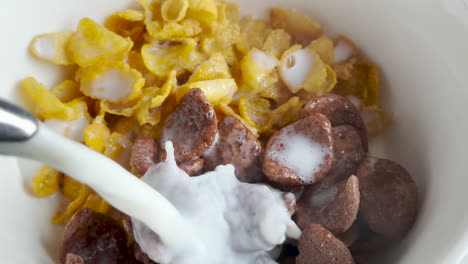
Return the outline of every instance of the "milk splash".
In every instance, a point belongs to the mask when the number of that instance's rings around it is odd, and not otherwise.
[[[293,221],[280,192],[262,184],[250,184],[239,182],[235,176],[233,165],[220,165],[215,170],[196,177],[191,177],[177,166],[174,157],[174,150],[171,142],[166,142],[165,146],[167,153],[166,161],[153,166],[141,179],[160,193],[178,210],[185,221],[192,228],[194,236],[194,245],[188,249],[169,247],[165,245],[153,231],[137,219],[132,218],[135,238],[142,250],[154,261],[164,264],[195,264],[199,263],[210,264],[226,263],[224,264],[244,263],[249,264],[276,263],[267,253],[275,247],[284,242],[287,236],[298,239],[300,231]]]

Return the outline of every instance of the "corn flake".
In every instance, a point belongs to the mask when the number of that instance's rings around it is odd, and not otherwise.
[[[191,82],[179,87],[175,92],[176,97],[178,102],[190,89],[196,88],[200,88],[204,93],[207,98],[211,104],[214,104],[222,102],[227,103],[231,102],[234,95],[237,89],[237,85],[234,79],[218,79],[214,80],[209,80],[203,81]]]
[[[247,54],[250,50],[254,48],[261,49],[264,45],[265,41],[272,30],[268,24],[263,20],[255,20],[250,16],[243,18],[240,22],[240,27],[241,31],[240,35],[239,40],[236,44],[237,49],[243,54]]]
[[[334,46],[335,50],[335,54],[333,63],[339,64],[340,63],[345,63],[349,61],[350,59],[355,58],[358,56],[358,51],[357,47],[354,43],[353,41],[346,37],[341,35],[336,38]]]
[[[82,184],[70,177],[65,175],[62,182],[61,189],[62,195],[71,200],[75,200],[79,195],[82,185]]]
[[[327,37],[324,37],[324,36],[312,41],[307,47],[307,48],[312,50],[316,52],[320,57],[325,64],[332,64],[334,59],[334,46],[332,40]]]
[[[55,216],[52,219],[52,223],[57,223],[55,224],[63,223],[67,221],[72,217],[74,213],[81,209],[86,201],[87,197],[88,197],[89,191],[88,187],[85,185],[81,185],[80,188],[78,195],[69,203],[65,209],[65,211],[61,211],[57,212]]]
[[[130,162],[132,142],[124,135],[117,132],[113,132],[108,140],[107,139],[104,155],[112,159],[118,163],[123,167],[128,170],[130,170]]]
[[[115,62],[108,62],[89,66],[81,69],[79,76],[81,82],[81,86],[80,88],[83,93],[92,98],[110,102],[110,103],[121,104],[128,102],[139,96],[141,90],[145,83],[145,79],[143,78],[141,73],[136,70],[130,68],[129,64],[123,64]]]
[[[267,99],[259,97],[254,97],[248,98],[242,97],[239,102],[239,108],[240,116],[258,129],[259,133],[262,133],[266,128],[269,116],[268,115],[270,111],[270,103]]]
[[[233,44],[239,40],[240,30],[238,25],[228,25],[220,30],[216,37],[207,37],[202,39],[201,46],[202,50],[205,54],[209,55],[213,55],[217,53],[221,53],[224,57],[226,61],[229,65],[233,65],[237,59],[235,51]]]
[[[174,22],[178,22],[184,19],[187,13],[187,10],[189,6],[189,0],[166,0],[162,3],[161,10],[161,15],[164,20]]]
[[[105,149],[105,145],[106,141],[110,136],[111,133],[109,128],[108,128],[105,120],[104,119],[104,112],[95,118],[91,124],[84,129],[84,140],[86,145],[97,152],[102,153]]]
[[[285,31],[281,29],[274,29],[276,30],[272,30],[266,39],[262,49],[264,51],[268,54],[277,58],[280,58],[283,53],[291,46],[291,36]]]
[[[79,112],[75,109],[63,103],[51,92],[42,84],[38,82],[33,78],[29,77],[30,78],[23,79],[20,84],[20,88],[24,98],[25,98],[27,106],[32,113],[36,116],[41,119],[45,119],[54,118],[65,120],[73,120],[79,118]]]
[[[314,92],[317,94],[323,94],[323,91],[321,89],[326,81],[327,75],[327,70],[326,66],[320,58],[320,56],[314,51],[310,49],[305,49],[311,54],[313,63],[312,69],[309,73],[303,84],[303,89],[310,92]]]
[[[155,125],[161,120],[161,107],[163,103],[167,98],[175,89],[177,84],[176,72],[174,69],[169,75],[164,85],[160,89],[156,88],[147,88],[155,90],[150,94],[149,98],[143,98],[143,102],[138,108],[136,113],[136,117],[140,125],[148,124]]]
[[[241,63],[242,76],[243,82],[253,89],[258,89],[261,84],[270,73],[272,73],[275,68],[278,64],[278,60],[276,58],[269,55],[255,48],[254,48],[244,57]]]
[[[255,128],[255,124],[250,120],[247,120],[240,116],[232,107],[227,104],[223,103],[222,103],[215,105],[215,110],[221,111],[222,114],[226,116],[232,116],[236,118],[242,122],[252,133],[257,139],[259,136],[258,130]],[[219,116],[220,121],[221,119],[221,115],[216,115]]]
[[[53,88],[52,87],[51,93],[53,93],[60,101],[65,103],[73,100],[83,96],[83,95],[80,90],[80,85],[76,82],[72,80],[66,80],[64,81]]]
[[[323,34],[323,29],[319,22],[312,18],[304,15],[298,11],[293,9],[277,8],[271,8],[269,13],[271,26],[275,29],[283,29],[291,35],[294,43],[300,44],[304,46],[309,44],[313,40],[317,38]]]
[[[29,48],[32,54],[38,58],[47,61],[57,64],[62,65],[70,65],[75,63],[71,60],[69,55],[66,50],[66,45],[73,34],[74,33],[70,31],[57,33],[45,34],[36,36],[32,41]]]
[[[162,18],[161,13],[162,1],[148,0],[136,0],[136,2],[140,4],[143,7],[144,11],[144,22],[149,35],[153,38],[162,28]]]
[[[366,60],[359,60],[354,67],[352,74],[352,78],[348,80],[344,80],[340,79],[336,87],[335,92],[342,95],[347,96],[351,95],[359,98],[365,102],[363,103],[367,106],[377,105],[379,100],[378,99],[379,79],[377,67],[372,63]]]
[[[277,82],[272,85],[262,90],[258,95],[265,98],[273,100],[277,104],[281,104],[285,103],[288,99],[292,97],[293,94],[290,91],[284,84],[283,82]]]
[[[122,10],[115,13],[108,18],[105,23],[105,27],[111,31],[125,38],[129,37],[135,44],[139,44],[143,43],[144,39],[144,34],[146,31],[145,25],[143,21],[144,19],[144,14],[142,11],[130,9]]]
[[[83,206],[83,208],[88,208],[94,211],[105,214],[106,213],[111,209],[110,205],[106,202],[100,197],[96,194],[95,193],[91,193],[87,198],[85,203]]]
[[[239,4],[234,2],[221,1],[217,1],[216,4],[217,4],[218,16],[218,21],[219,23],[228,24],[238,24],[240,20]]]
[[[296,96],[291,98],[286,102],[270,112],[269,117],[269,127],[272,129],[279,129],[289,124],[298,120],[300,116],[300,112],[304,103],[300,101],[299,97]]]
[[[44,124],[51,128],[56,132],[78,142],[84,142],[83,129],[88,126],[90,118],[87,107],[87,103],[85,102],[84,98],[79,98],[67,103],[66,105],[74,109],[77,114],[78,112],[78,117],[73,120],[64,120],[56,118],[45,119]]]
[[[222,54],[216,53],[207,60],[203,62],[196,68],[194,72],[189,79],[188,82],[192,82],[208,80],[221,79],[227,79],[232,78],[229,67],[227,64],[225,59]]]
[[[172,22],[174,21],[164,23],[161,28],[157,33],[153,33],[152,38],[156,40],[173,40],[175,41],[179,39],[194,37],[195,36],[202,32],[202,28],[199,21],[192,19],[186,19],[180,22]]]
[[[59,180],[61,176],[61,173],[55,169],[47,166],[42,166],[38,172],[37,172],[32,181],[32,186],[33,194],[39,197],[45,197],[53,194],[59,190]]]
[[[142,48],[142,54],[143,60],[147,68],[154,74],[160,77],[164,77],[168,75],[170,71],[174,69],[177,71],[184,69],[188,69],[194,66],[202,58],[196,49],[197,44],[194,39],[185,39],[180,41],[156,41],[151,44],[145,44]]]
[[[203,23],[204,25],[209,27],[212,23],[216,21],[218,17],[218,9],[215,0],[189,0],[189,7],[187,12],[187,16],[188,18],[192,18],[199,21]]]
[[[369,137],[374,137],[383,133],[390,126],[394,119],[394,116],[390,113],[384,111],[376,106],[372,106],[368,107],[364,107],[361,112],[363,120],[366,126],[367,134],[368,132]]]
[[[124,38],[107,29],[88,18],[85,18],[80,21],[76,32],[71,36],[67,46],[67,50],[72,60],[82,67],[101,62],[113,58],[117,58],[124,55],[132,48],[133,44],[129,38]]]

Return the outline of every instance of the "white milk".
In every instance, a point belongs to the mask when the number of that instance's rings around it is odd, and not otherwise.
[[[268,72],[273,70],[277,65],[278,64],[278,60],[274,57],[267,54],[259,50],[254,50],[252,54],[253,61],[254,61],[257,66],[258,67],[263,70]]]
[[[349,44],[344,41],[339,41],[335,47],[334,52],[334,59],[333,63],[338,63],[346,61],[351,58],[351,57],[353,53],[353,49]]]
[[[268,155],[281,166],[286,167],[295,171],[299,177],[310,182],[315,182],[314,176],[316,172],[320,171],[322,165],[325,161],[325,157],[330,154],[328,149],[318,143],[303,135],[291,133],[288,133],[289,127],[284,128],[284,136],[280,137],[270,148],[277,151],[270,151]]]
[[[113,102],[124,100],[131,94],[134,84],[135,80],[131,77],[128,76],[118,69],[106,69],[106,72],[101,75],[95,80],[91,83],[92,90],[88,92],[91,96],[99,98],[102,100],[107,100]]]
[[[281,76],[284,82],[293,93],[297,92],[302,86],[312,69],[314,61],[312,55],[308,51],[304,49],[300,49],[288,55],[281,66]]]
[[[85,128],[89,125],[89,121],[84,114],[81,114],[80,117],[75,120],[69,121],[54,118],[45,120],[44,124],[56,132],[78,142],[84,142],[84,136],[83,132]]]
[[[44,125],[40,123],[38,131],[29,141],[21,143],[0,143],[0,153],[20,156],[43,162],[73,177],[77,180],[88,185],[114,207],[131,216],[135,227],[135,237],[144,251],[152,258],[162,264],[202,263],[206,264],[233,263],[275,263],[269,256],[267,251],[282,243],[287,236],[297,239],[301,232],[292,220],[281,197],[282,193],[263,185],[240,183],[234,175],[234,169],[231,165],[219,166],[215,171],[191,178],[176,166],[174,157],[172,142],[166,142],[167,161],[154,166],[141,180],[128,172],[115,162],[83,145],[58,135]]]
[[[151,230],[138,220],[132,218],[135,238],[141,248],[150,258],[159,263],[195,264],[200,263],[213,264],[224,263],[228,264],[243,263],[248,264],[275,263],[267,252],[285,241],[287,232],[297,239],[300,233],[288,212],[282,197],[282,193],[265,185],[240,183],[234,175],[234,168],[231,164],[218,166],[215,170],[196,177],[191,177],[177,166],[174,158],[172,144],[168,141],[165,146],[168,154],[166,161],[153,166],[141,179],[157,190],[173,204],[187,221],[201,244],[195,247],[197,251],[188,252],[184,255],[177,256],[173,249],[165,246]]]
[[[57,50],[56,39],[51,36],[44,36],[36,39],[34,43],[33,49],[41,56],[50,60],[54,60],[56,58],[57,54]]]

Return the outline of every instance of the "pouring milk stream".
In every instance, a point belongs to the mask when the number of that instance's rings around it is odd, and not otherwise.
[[[115,162],[83,145],[57,134],[20,108],[0,100],[0,154],[25,157],[45,163],[88,185],[114,207],[132,217],[135,238],[145,253],[156,262],[166,264],[203,263],[207,264],[230,263],[275,263],[273,259],[268,255],[268,251],[280,244],[288,237],[298,239],[301,232],[293,221],[280,192],[265,185],[240,183],[234,175],[234,167],[230,165],[219,166],[213,171],[197,177],[190,177],[175,164],[172,142],[166,142],[167,160],[152,167],[140,180]]]

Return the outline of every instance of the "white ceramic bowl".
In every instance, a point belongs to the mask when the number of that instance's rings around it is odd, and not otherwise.
[[[465,137],[468,133],[468,121],[465,108],[468,102],[468,0],[263,0],[240,0],[241,10],[263,16],[267,7],[280,5],[297,8],[317,18],[324,23],[329,34],[342,33],[352,38],[367,55],[380,65],[385,86],[383,93],[386,109],[395,112],[396,122],[392,129],[379,143],[374,153],[398,161],[410,170],[420,187],[421,210],[415,226],[406,239],[387,254],[380,257],[379,263],[458,263],[468,247],[468,216],[466,208],[468,179],[467,143]],[[35,34],[73,29],[80,18],[86,16],[101,21],[113,11],[134,5],[131,0],[17,0],[0,2],[0,97],[17,100],[15,89],[19,79],[31,75],[48,85],[56,84],[67,73],[55,66],[32,59],[27,52],[28,43]],[[60,230],[48,222],[57,205],[55,198],[37,199],[29,196],[23,187],[33,170],[31,163],[0,157],[0,166],[2,173],[0,184],[0,260],[12,263],[52,263],[56,258]]]

